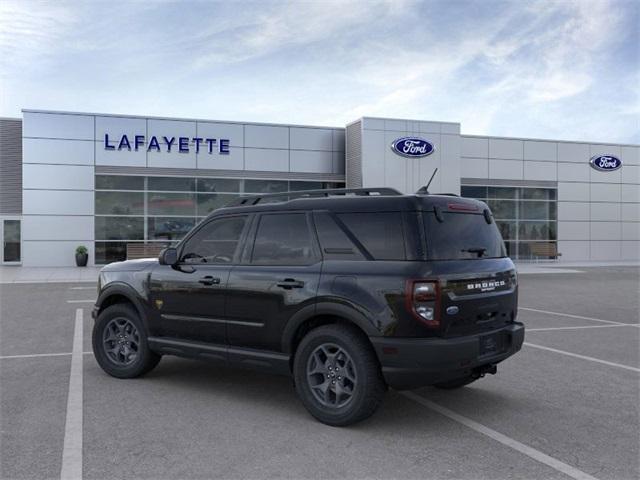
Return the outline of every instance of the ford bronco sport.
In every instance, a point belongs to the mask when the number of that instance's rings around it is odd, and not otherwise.
[[[238,198],[229,205],[211,213],[174,248],[166,248],[157,259],[119,262],[104,266],[99,275],[99,297],[94,308],[93,351],[100,366],[113,377],[132,378],[151,371],[165,354],[219,362],[290,375],[303,404],[316,419],[331,425],[348,425],[369,417],[378,408],[388,386],[403,390],[429,385],[449,389],[463,386],[496,371],[496,365],[522,348],[525,327],[517,321],[517,275],[489,209],[483,202],[451,195],[403,195],[393,189],[379,189],[323,190]]]

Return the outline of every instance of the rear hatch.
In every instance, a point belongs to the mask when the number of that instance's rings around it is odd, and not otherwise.
[[[440,335],[448,337],[477,334],[494,330],[513,322],[517,314],[517,278],[514,265],[508,257],[499,231],[487,206],[481,202],[454,199],[423,213],[427,252],[430,268],[429,274],[440,281]]]

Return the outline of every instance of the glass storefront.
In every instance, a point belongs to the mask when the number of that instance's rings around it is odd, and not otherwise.
[[[125,259],[128,243],[155,243],[165,246],[175,244],[194,226],[212,211],[223,206],[239,195],[266,193],[278,193],[290,191],[345,187],[342,183],[298,181],[175,177],[97,175],[95,181],[95,263],[99,265]]]
[[[555,246],[557,242],[557,190],[552,188],[480,186],[462,185],[461,190],[462,196],[473,198],[486,202],[493,212],[496,223],[504,239],[508,254],[511,258],[523,260],[549,257],[541,256],[538,252],[549,251],[544,248],[537,248],[551,243]]]

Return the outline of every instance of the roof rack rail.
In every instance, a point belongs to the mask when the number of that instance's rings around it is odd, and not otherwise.
[[[351,189],[344,188],[340,189],[329,189],[307,190],[269,194],[241,196],[226,204],[225,207],[248,206],[256,205],[264,199],[268,199],[283,198],[282,202],[300,198],[326,197],[340,195],[347,195],[351,194],[357,196],[399,196],[403,194],[392,188],[355,188]]]

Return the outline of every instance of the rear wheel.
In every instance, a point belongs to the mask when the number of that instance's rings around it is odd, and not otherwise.
[[[356,328],[340,325],[326,325],[312,330],[304,337],[297,350],[294,362],[294,374],[297,393],[307,410],[317,419],[326,424],[336,426],[345,426],[364,420],[374,413],[382,401],[386,388],[375,354],[364,336]]]
[[[147,337],[141,320],[136,310],[131,306],[124,304],[115,304],[107,308],[100,313],[94,325],[92,336],[92,343],[95,358],[102,369],[110,375],[119,378],[133,378],[147,373],[157,365],[161,357],[149,349],[147,342]]]
[[[441,389],[450,390],[460,388],[469,384],[477,380],[478,378],[470,376],[464,377],[444,382],[434,384],[434,387]]]

